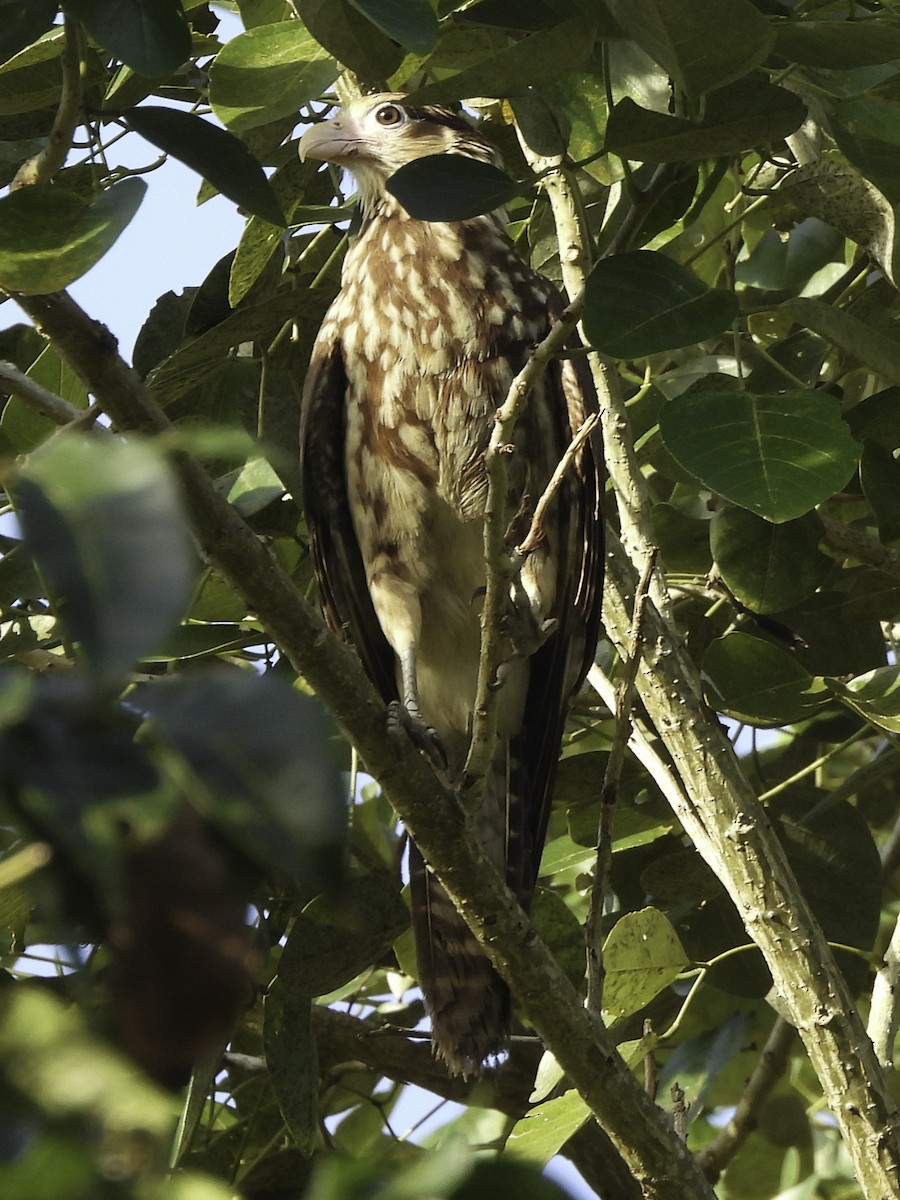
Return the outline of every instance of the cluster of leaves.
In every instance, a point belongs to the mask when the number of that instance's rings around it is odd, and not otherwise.
[[[428,219],[457,219],[506,204],[519,251],[548,276],[564,279],[553,214],[515,135],[535,160],[561,155],[581,205],[591,271],[585,295],[584,335],[618,365],[677,623],[706,683],[709,710],[753,731],[737,742],[801,885],[856,995],[864,995],[896,914],[898,673],[893,646],[900,609],[900,392],[893,204],[900,198],[900,25],[889,3],[787,0],[236,0],[245,31],[223,45],[209,4],[151,0],[43,0],[0,0],[0,234],[0,288],[25,296],[54,292],[85,274],[133,218],[148,184],[114,162],[123,131],[197,170],[201,201],[219,190],[248,214],[241,242],[198,287],[159,298],[136,344],[133,366],[176,430],[157,445],[101,433],[67,435],[12,382],[0,419],[7,491],[21,522],[4,530],[0,563],[0,734],[5,854],[0,870],[5,987],[0,1012],[0,1183],[25,1196],[201,1196],[360,1196],[387,1177],[394,1195],[476,1197],[505,1188],[540,1198],[555,1189],[524,1168],[564,1151],[596,1188],[627,1196],[578,1097],[524,1044],[503,1071],[475,1086],[445,1079],[424,1044],[400,1036],[423,1017],[396,867],[401,843],[378,785],[362,787],[351,812],[342,903],[326,891],[342,808],[323,723],[242,587],[194,559],[163,454],[194,454],[303,594],[310,588],[295,457],[298,398],[310,342],[337,286],[350,206],[338,176],[297,158],[294,124],[319,118],[333,85],[385,86],[446,104],[474,97],[509,173],[462,160],[422,160],[390,183],[409,211]],[[643,766],[628,758],[619,780],[606,930],[604,1011],[630,1063],[658,1065],[658,1101],[688,1123],[691,1148],[715,1145],[723,1116],[741,1101],[776,1019],[765,998],[771,980],[721,884],[695,853]],[[615,725],[594,695],[584,695],[567,738],[533,921],[579,987],[603,779]],[[799,1044],[787,1045],[750,1139],[728,1163],[719,1194],[752,1199],[798,1184],[806,1195],[854,1195],[835,1128],[819,1111],[821,1088]],[[89,394],[64,352],[12,317],[0,334],[0,357],[64,401],[75,428],[90,426]],[[467,1106],[419,1148],[395,1127],[412,1083]],[[108,1046],[110,1036],[168,1084],[197,1060],[173,1155],[184,1171],[165,1180],[160,1167],[176,1106]],[[60,943],[95,945],[54,980],[30,980],[29,956]],[[453,1135],[510,1152],[474,1168]]]

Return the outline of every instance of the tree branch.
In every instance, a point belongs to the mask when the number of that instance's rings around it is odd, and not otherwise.
[[[512,988],[532,1024],[612,1140],[648,1200],[711,1200],[711,1191],[661,1113],[646,1096],[618,1054],[601,1020],[585,1012],[577,994],[486,855],[457,796],[442,786],[411,742],[388,741],[384,706],[364,675],[354,653],[331,635],[268,550],[221,495],[196,461],[183,453],[172,456],[195,532],[205,553],[259,618],[296,669],[307,679],[361,755],[451,897]],[[108,329],[89,318],[65,293],[15,297],[120,429],[153,434],[168,431],[169,423],[134,371],[125,364]]]
[[[701,1150],[697,1157],[698,1166],[712,1183],[716,1183],[722,1172],[757,1126],[759,1113],[786,1068],[788,1058],[796,1033],[792,1025],[781,1018],[777,1017],[757,1064],[725,1129]]]
[[[833,1114],[838,1121],[864,1193],[871,1200],[899,1194],[900,1186],[900,1113],[833,955],[797,884],[781,846],[726,737],[707,708],[698,669],[684,649],[671,613],[660,570],[654,573],[644,617],[647,633],[637,686],[647,712],[665,745],[684,786],[684,794],[669,792],[676,815],[702,857],[726,886],[750,936],[762,950],[780,1002],[799,1032]],[[611,538],[604,606],[605,627],[621,658],[628,658],[630,605],[642,570],[655,551],[645,481],[635,458],[627,411],[622,402],[620,384],[611,363],[594,354],[589,356],[599,393],[607,464],[614,484],[622,538]],[[566,287],[581,293],[586,266],[577,208],[560,162],[544,179],[556,220]],[[553,160],[539,159],[524,146],[532,166],[546,170]]]
[[[63,165],[68,154],[75,131],[80,121],[82,104],[82,79],[81,75],[82,39],[79,24],[67,15],[64,19],[64,45],[62,57],[62,90],[59,104],[50,133],[47,145],[21,165],[10,185],[10,191],[26,186],[49,181]]]

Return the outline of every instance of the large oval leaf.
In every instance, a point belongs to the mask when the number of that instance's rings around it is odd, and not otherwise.
[[[745,392],[684,394],[668,402],[660,412],[660,432],[667,449],[684,469],[712,490],[774,523],[798,518],[845,486],[855,470],[860,450],[840,416],[840,400],[823,392],[791,391],[775,395],[755,395]]]
[[[604,943],[603,956],[606,973],[603,1002],[605,1020],[616,1020],[637,1012],[674,981],[690,962],[673,927],[666,916],[655,908],[645,908],[639,912],[626,914],[617,922]]]
[[[836,696],[872,725],[894,734],[900,734],[900,667],[892,665],[878,668],[860,675],[846,683],[833,679],[826,681]]]
[[[165,107],[147,105],[132,110],[127,117],[128,124],[151,143],[179,160],[201,175],[224,195],[249,212],[277,225],[285,225],[285,219],[280,206],[258,161],[240,140],[232,134],[192,114]]]
[[[432,48],[437,38],[438,30],[437,18],[428,0],[349,0],[350,4],[365,16],[387,36],[415,54],[427,54]]]
[[[717,711],[737,720],[761,727],[790,724],[809,717],[831,698],[823,681],[812,676],[786,651],[760,638],[737,632],[711,642],[704,656],[702,668],[709,685],[710,699]]]
[[[298,21],[283,21],[250,29],[225,45],[210,68],[210,101],[217,116],[225,125],[235,129],[254,128],[296,111],[300,105],[314,98],[327,89],[338,75],[338,65]]]
[[[634,358],[693,344],[722,332],[737,315],[737,303],[731,291],[709,288],[690,272],[660,253],[642,250],[612,256],[599,262],[588,278],[583,322],[586,335],[593,346],[614,357]]]
[[[167,75],[188,59],[191,53],[191,35],[180,0],[64,0],[63,8],[84,25],[96,42],[136,71],[145,76]]]
[[[817,548],[824,531],[821,520],[812,512],[796,520],[776,525],[741,508],[727,507],[715,515],[710,525],[710,540],[717,567],[729,589],[737,599],[758,613],[770,613],[789,608],[801,602],[823,582],[833,562]]]
[[[800,97],[782,88],[750,78],[741,80],[709,95],[703,119],[695,122],[641,107],[628,96],[617,103],[611,111],[607,125],[605,142],[607,150],[624,158],[647,162],[668,162],[691,161],[736,153],[766,144],[791,133],[802,123],[807,111]]]
[[[387,190],[396,197],[411,216],[417,219],[433,221],[459,221],[483,214],[506,204],[522,191],[522,187],[494,165],[458,155],[438,154],[417,159],[403,166],[388,180]]]
[[[607,6],[622,29],[668,72],[680,90],[696,96],[729,83],[748,73],[768,55],[774,40],[773,27],[749,0],[607,0]]]
[[[148,186],[142,179],[128,178],[110,187],[91,204],[59,186],[37,185],[17,190],[0,199],[0,287],[28,294],[41,294],[63,289],[86,273],[112,246],[136,213]]]

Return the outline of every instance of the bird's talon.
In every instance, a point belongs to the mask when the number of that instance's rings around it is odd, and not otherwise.
[[[418,750],[424,754],[434,766],[441,770],[446,770],[448,763],[447,754],[434,729],[425,721],[420,712],[395,700],[388,705],[388,734],[393,737],[402,736],[403,731],[410,738]]]

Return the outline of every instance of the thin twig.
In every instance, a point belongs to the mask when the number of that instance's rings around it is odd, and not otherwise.
[[[543,341],[533,349],[525,365],[512,381],[505,400],[495,414],[495,424],[485,458],[488,488],[484,520],[484,551],[486,570],[486,584],[481,621],[481,646],[472,732],[464,776],[473,790],[472,801],[478,795],[492,756],[496,733],[496,676],[505,651],[501,623],[506,595],[515,570],[515,563],[506,543],[507,518],[506,501],[508,486],[506,459],[514,428],[531,391],[578,325],[585,301],[582,293],[566,308]]]
[[[715,1183],[726,1165],[733,1159],[750,1134],[756,1129],[760,1111],[786,1068],[789,1054],[796,1037],[796,1029],[782,1018],[777,1017],[756,1066],[726,1127],[697,1154],[697,1164],[709,1181]]]
[[[70,150],[75,131],[81,121],[82,107],[82,84],[81,65],[83,45],[80,27],[70,16],[64,17],[64,43],[62,57],[62,92],[47,144],[37,153],[23,162],[10,185],[10,191],[50,180],[63,165]]]
[[[573,437],[556,467],[548,484],[536,507],[527,536],[517,548],[517,553],[524,556],[532,552],[544,538],[543,519],[548,507],[556,495],[567,473],[572,467],[585,441],[589,438],[599,421],[599,414],[589,414]]]
[[[34,381],[18,369],[15,365],[5,361],[0,361],[0,390],[5,391],[21,400],[40,415],[58,425],[63,426],[82,419],[85,415],[85,410],[75,407]]]
[[[650,581],[655,564],[655,555],[648,559],[635,597],[630,640],[630,650],[617,691],[615,712],[616,727],[601,789],[601,803],[596,847],[597,851],[596,864],[592,883],[586,931],[588,980],[586,1005],[591,1011],[600,1012],[605,975],[602,953],[602,924],[611,870],[613,821],[619,781],[629,739],[634,686],[642,654],[642,624]]]

